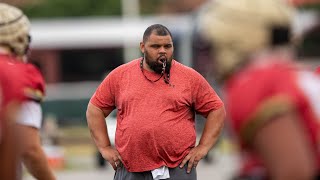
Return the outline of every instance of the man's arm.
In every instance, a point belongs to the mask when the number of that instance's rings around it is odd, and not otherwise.
[[[42,116],[42,110],[40,104],[36,102],[32,101],[25,101],[21,106],[18,117],[17,122],[17,130],[19,133],[19,139],[18,137],[19,142],[20,150],[22,161],[30,173],[34,178],[39,179],[54,180],[55,178],[50,168],[48,163],[47,158],[42,148],[41,143],[40,134],[39,130],[41,126]]]
[[[17,130],[20,134],[19,142],[21,147],[19,148],[22,152],[21,151],[22,160],[24,164],[30,173],[34,178],[39,179],[54,180],[55,178],[48,164],[48,162],[45,154],[42,148],[40,138],[39,130],[33,127],[18,124],[17,126]]]
[[[112,111],[113,110],[103,110],[90,103],[88,105],[86,114],[88,126],[91,134],[91,136],[103,157],[111,164],[114,169],[116,169],[116,166],[120,164],[121,158],[117,150],[112,147],[111,144],[110,140],[108,136],[107,127],[105,120],[105,117],[109,115]]]
[[[198,146],[202,146],[209,151],[213,146],[216,142],[219,136],[224,125],[224,122],[226,114],[224,106],[223,106],[217,110],[213,111],[212,111],[208,114],[207,118],[202,135],[201,136]]]
[[[19,103],[14,102],[10,102],[5,109],[1,109],[2,111],[0,117],[1,115],[0,125],[1,123],[0,132],[0,158],[3,163],[0,164],[0,175],[1,179],[16,179],[17,177],[17,172],[16,168],[18,167],[18,135],[19,133],[16,128],[16,115],[19,110]]]
[[[212,111],[208,114],[206,122],[198,145],[190,151],[190,152],[185,158],[182,162],[180,166],[182,168],[188,161],[188,166],[187,170],[188,174],[191,171],[192,167],[196,167],[199,161],[206,155],[216,142],[223,127],[226,113],[223,105],[222,107],[216,110]]]
[[[251,145],[262,158],[263,162],[269,171],[270,175],[270,179],[278,180],[285,179],[314,179],[316,172],[315,152],[312,151],[310,142],[305,131],[297,114],[290,112],[287,113],[269,120],[256,134]]]

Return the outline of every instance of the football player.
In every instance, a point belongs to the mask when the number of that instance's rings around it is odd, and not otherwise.
[[[271,179],[275,180],[300,179],[314,179],[320,174],[320,156],[319,149],[320,131],[319,127],[320,113],[320,81],[313,71],[296,64],[292,46],[292,25],[295,9],[281,0],[216,0],[201,17],[201,32],[211,43],[215,53],[214,70],[216,79],[222,84],[228,118],[237,137],[241,151],[241,170],[235,179]]]
[[[44,80],[39,70],[33,65],[27,62],[27,55],[29,48],[31,38],[30,37],[30,23],[26,15],[19,9],[13,6],[4,3],[0,3],[0,61],[6,62],[10,64],[10,68],[14,69],[20,73],[19,77],[14,76],[9,80],[14,81],[19,81],[20,88],[23,92],[24,100],[19,111],[16,123],[15,131],[19,132],[16,144],[20,156],[23,163],[30,173],[37,179],[53,180],[55,178],[48,164],[47,159],[41,145],[39,130],[41,126],[42,116],[40,103],[44,97],[45,89]]]

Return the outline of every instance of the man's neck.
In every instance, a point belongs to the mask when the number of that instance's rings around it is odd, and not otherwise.
[[[146,63],[146,59],[143,59],[143,64],[142,68],[150,72],[156,72],[154,70],[150,68],[150,66]]]
[[[11,52],[9,48],[3,47],[0,46],[0,54],[6,55],[10,56],[15,57],[16,60],[24,62],[27,62],[27,60],[26,56],[16,56]]]
[[[0,47],[0,54],[11,55],[11,51],[7,48],[3,47]]]
[[[294,58],[294,54],[292,50],[288,47],[280,47],[272,49],[267,49],[263,51],[261,51],[257,53],[252,55],[251,58],[252,59],[278,59],[289,60],[293,60]]]

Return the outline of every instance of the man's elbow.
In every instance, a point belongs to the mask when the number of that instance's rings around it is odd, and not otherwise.
[[[218,120],[219,118],[221,122],[225,122],[224,121],[226,117],[226,111],[224,105],[223,105],[217,110],[218,113],[217,114]]]
[[[226,110],[224,105],[222,105],[220,109],[221,109],[221,113],[224,118],[226,115]]]
[[[23,150],[22,155],[23,161],[26,161],[30,163],[37,163],[38,159],[39,159],[41,154],[43,154],[42,151],[41,147],[42,146],[34,144],[36,145],[31,145],[24,149],[24,152]]]
[[[218,109],[218,112],[216,122],[217,120],[220,125],[220,132],[221,130],[224,126],[226,117],[226,111],[224,106],[222,106],[222,107]]]
[[[90,121],[90,118],[91,120],[94,114],[94,110],[95,110],[92,104],[90,103],[89,102],[86,112],[86,117],[87,121]]]

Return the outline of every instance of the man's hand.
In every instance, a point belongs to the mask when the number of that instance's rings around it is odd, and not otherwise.
[[[202,145],[198,145],[190,151],[188,155],[186,156],[180,165],[180,168],[183,168],[186,163],[188,162],[187,173],[190,173],[192,169],[192,168],[196,168],[196,167],[201,159],[202,159],[206,156],[208,152],[208,148]]]
[[[114,148],[112,146],[108,146],[100,150],[101,153],[104,159],[105,159],[110,163],[114,170],[118,169],[117,168],[120,164],[122,160],[120,155],[118,151]]]

